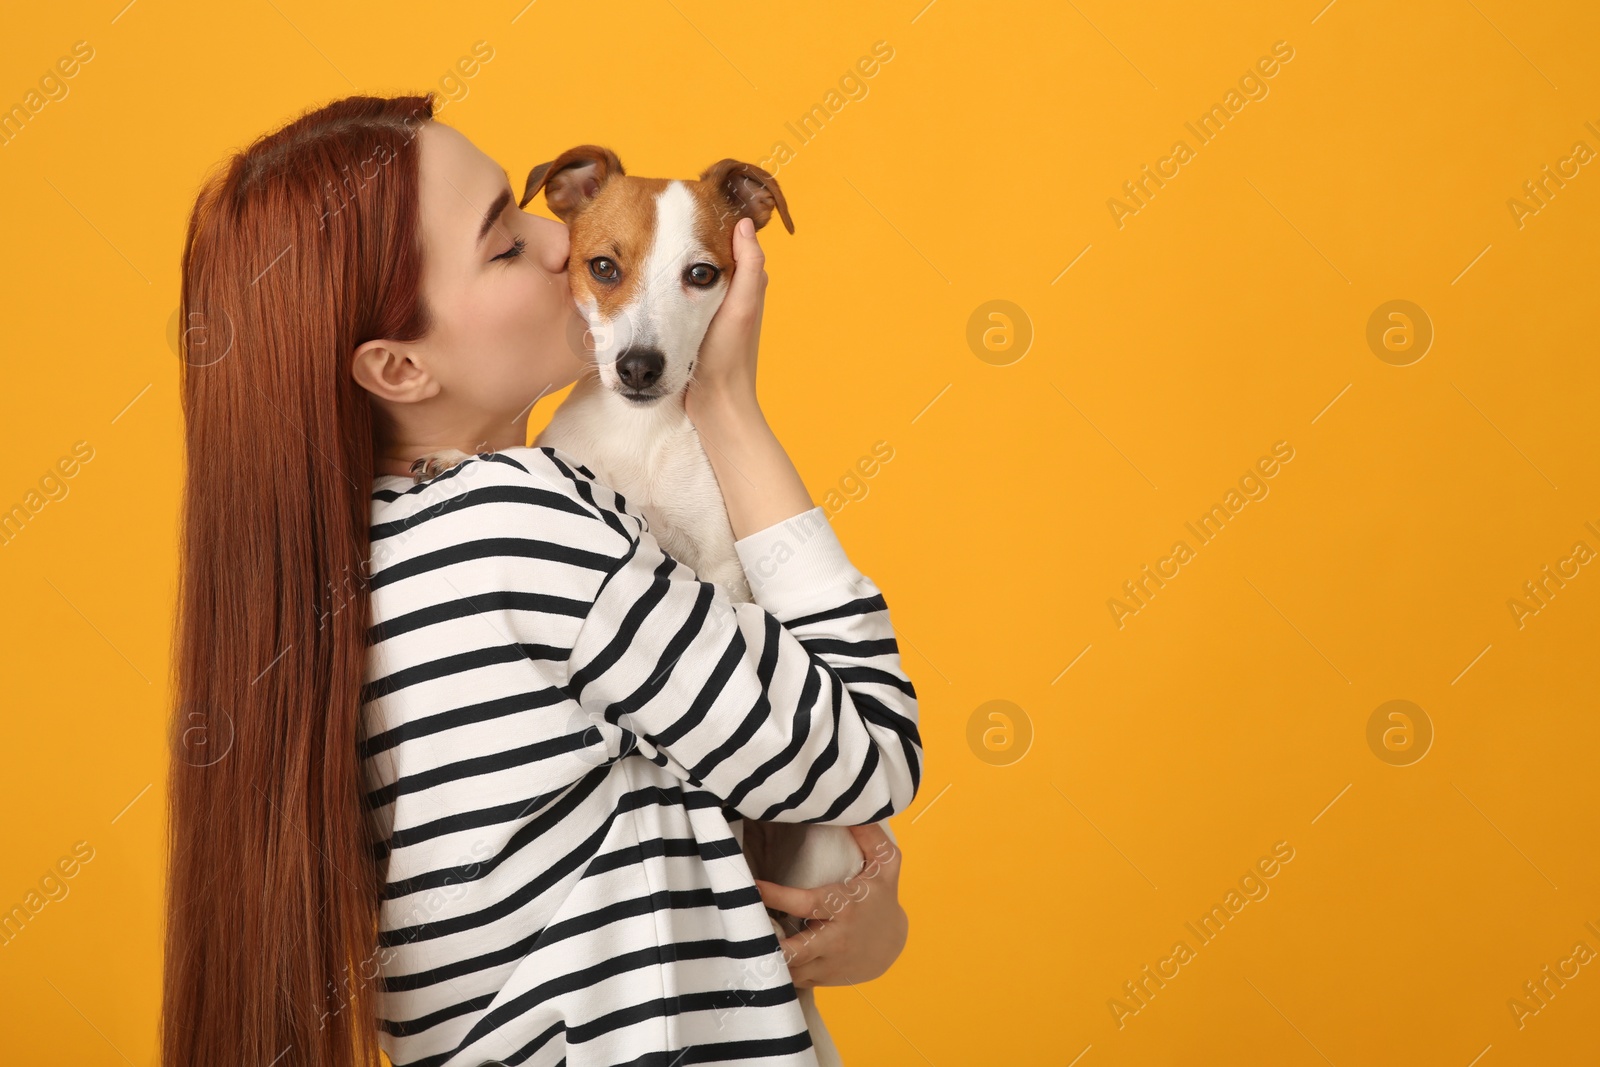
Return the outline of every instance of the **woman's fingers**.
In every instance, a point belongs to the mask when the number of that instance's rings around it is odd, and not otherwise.
[[[792,979],[799,989],[818,984],[827,978],[827,968],[823,962],[834,954],[837,947],[835,943],[840,935],[836,925],[831,922],[820,922],[813,928],[809,928],[779,941]]]
[[[764,267],[764,253],[755,235],[753,221],[744,217],[735,227],[732,243],[735,266],[727,295],[717,313],[733,319],[752,317],[759,313],[767,282],[767,276]]]
[[[885,972],[905,947],[907,922],[896,895],[901,852],[882,827],[874,823],[849,828],[864,858],[863,869],[845,882],[807,889],[754,880],[766,906],[806,920],[806,928],[779,941],[796,988],[871,980]]]
[[[807,929],[780,941],[780,946],[791,969],[805,966],[820,957],[822,946],[820,942],[828,925],[823,923],[823,928],[818,930]]]
[[[877,823],[849,827],[864,858],[864,866],[860,876],[875,877],[882,872],[893,878],[898,876],[902,853],[883,828]]]
[[[731,285],[736,288],[739,275],[745,276],[747,286],[763,280],[757,276],[764,274],[764,252],[759,243],[753,221],[747,217],[741,219],[735,226],[732,242],[732,248],[735,261],[735,280]]]
[[[741,219],[735,226],[732,242],[735,264],[727,293],[713,315],[699,349],[697,366],[685,398],[687,414],[698,424],[703,402],[707,411],[714,410],[717,400],[732,397],[742,406],[754,405],[760,331],[767,283],[763,254],[750,219]]]
[[[821,909],[817,891],[781,885],[755,878],[755,884],[763,899],[763,903],[767,906],[800,918],[823,918],[815,913]]]
[[[780,947],[792,978],[799,989],[815,985],[822,976],[817,971],[817,965],[838,934],[834,923],[828,919],[821,903],[821,891],[787,886],[755,878],[755,884],[767,906],[805,920],[805,928],[791,936],[780,939]]]

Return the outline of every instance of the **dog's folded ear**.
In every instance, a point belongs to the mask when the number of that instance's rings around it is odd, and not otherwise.
[[[519,207],[525,207],[543,188],[551,211],[566,223],[590,203],[599,190],[611,177],[626,174],[619,159],[609,148],[593,145],[580,145],[564,152],[555,159],[534,167],[529,173]]]
[[[775,207],[788,231],[792,235],[794,228],[784,196],[776,179],[761,167],[733,159],[723,159],[704,170],[699,177],[700,181],[713,183],[726,203],[730,215],[735,218],[750,217],[758,230],[765,225]]]

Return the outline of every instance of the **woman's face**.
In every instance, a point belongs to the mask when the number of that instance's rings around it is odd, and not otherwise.
[[[567,273],[569,241],[565,224],[521,211],[505,171],[454,128],[429,120],[419,129],[421,234],[423,249],[422,297],[433,315],[432,330],[419,342],[371,341],[357,350],[353,373],[378,400],[388,456],[449,446],[471,451],[525,444],[527,416],[535,400],[573,383],[589,357],[581,346],[585,324],[571,297]]]

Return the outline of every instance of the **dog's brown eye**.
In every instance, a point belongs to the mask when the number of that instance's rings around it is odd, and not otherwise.
[[[720,270],[712,265],[702,263],[693,265],[685,271],[684,278],[688,284],[698,287],[706,287],[714,284],[721,274]]]
[[[607,281],[615,281],[618,276],[617,265],[607,257],[597,257],[589,262],[591,274],[598,280]]]

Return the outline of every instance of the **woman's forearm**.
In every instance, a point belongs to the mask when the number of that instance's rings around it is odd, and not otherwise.
[[[735,539],[740,539],[809,510],[815,506],[799,474],[752,396],[720,394],[701,397],[696,405],[694,421],[724,497]]]

